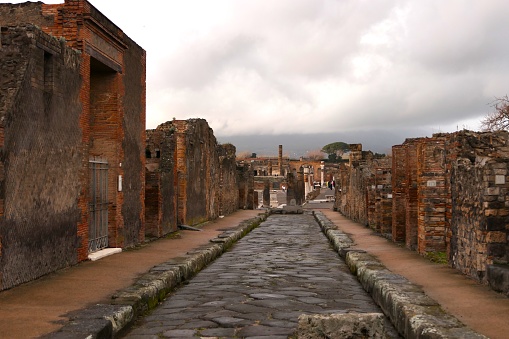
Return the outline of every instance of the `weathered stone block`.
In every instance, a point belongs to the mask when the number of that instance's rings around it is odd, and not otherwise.
[[[488,231],[500,231],[505,229],[506,225],[506,218],[494,216],[489,216],[486,220],[486,227]]]
[[[487,274],[489,285],[496,291],[504,293],[509,296],[509,265],[487,265]]]
[[[489,243],[507,243],[507,236],[506,232],[496,231],[491,231],[493,232],[488,232],[486,236],[486,241]]]
[[[298,339],[342,338],[373,338],[379,339],[398,338],[397,334],[387,321],[382,313],[347,313],[345,314],[315,315],[308,315],[304,314],[299,316],[298,329]]]
[[[506,244],[504,243],[490,243],[492,244],[487,244],[487,254],[490,256],[496,257],[498,258],[505,257],[506,253]]]
[[[484,195],[489,195],[487,196],[494,195],[499,195],[500,193],[500,187],[489,187],[484,190]]]

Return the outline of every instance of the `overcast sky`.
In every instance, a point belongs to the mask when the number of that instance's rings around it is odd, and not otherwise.
[[[378,131],[395,132],[402,137],[418,137],[416,130],[428,135],[434,132],[448,132],[463,128],[479,130],[479,121],[490,111],[493,100],[509,93],[509,1],[505,0],[194,0],[90,0],[91,3],[147,51],[147,128],[154,128],[159,124],[172,119],[205,118],[218,137],[260,134],[283,134],[346,133],[359,136],[358,143],[367,135]]]

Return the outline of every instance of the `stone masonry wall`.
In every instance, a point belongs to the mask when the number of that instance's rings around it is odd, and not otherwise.
[[[79,98],[82,81],[79,70],[81,60],[78,53],[68,48],[59,40],[51,37],[32,25],[1,27],[0,70],[0,144],[1,148],[0,169],[0,262],[0,289],[6,289],[78,262],[78,248],[80,241],[77,226],[81,218],[81,212],[77,203],[81,188],[80,179],[83,172],[81,164],[82,155],[80,121],[81,108]]]
[[[363,152],[361,143],[349,145],[351,151],[350,156],[350,166],[340,170],[341,182],[341,192],[337,209],[346,216],[365,225],[369,225],[368,214],[368,201],[371,201],[370,206],[374,206],[374,200],[368,197],[368,188],[372,187],[373,170],[370,166],[372,156],[372,152]]]
[[[334,208],[348,217],[371,227],[379,233],[391,232],[394,241],[405,242],[407,247],[425,255],[431,252],[446,252],[449,263],[463,273],[504,293],[509,293],[509,133],[505,131],[489,133],[461,131],[450,134],[436,134],[429,138],[406,139],[403,144],[394,146],[391,168],[366,152],[362,152],[360,145],[351,145],[350,165],[340,167],[338,183],[341,190],[337,190]],[[385,209],[383,202],[384,194],[392,195],[392,205]]]
[[[176,156],[176,145],[175,128],[170,121],[158,126],[157,128],[146,132],[147,137],[145,154],[146,158],[145,209],[146,236],[151,237],[161,237],[177,230],[177,179]]]
[[[508,166],[509,160],[509,133],[504,131],[492,133],[477,133],[466,131],[462,131],[451,135],[448,141],[449,154],[455,154],[456,158],[451,167],[452,216],[451,220],[450,259],[452,265],[463,273],[483,282],[488,282],[487,270],[488,266],[495,264],[508,266],[509,258],[509,196],[508,192],[509,186]]]
[[[178,211],[179,223],[193,225],[217,218],[219,215],[219,205],[216,194],[219,190],[219,158],[217,152],[217,142],[212,131],[205,120],[201,119],[190,119],[185,121],[179,120],[173,121],[176,128],[177,152],[178,190]]]
[[[375,222],[376,224],[375,229],[387,238],[392,238],[392,207],[393,203],[392,186],[392,175],[391,170],[392,160],[389,156],[384,158],[373,160],[374,172],[375,200],[375,215],[376,213]]]
[[[219,211],[219,215],[224,216],[233,213],[238,209],[239,201],[239,186],[237,180],[236,147],[230,144],[226,144],[222,145],[218,145],[217,150],[219,161],[219,188],[218,193]]]
[[[238,209],[253,209],[257,208],[258,204],[258,195],[254,193],[254,170],[250,164],[243,161],[237,162],[237,177],[239,200]]]
[[[85,0],[66,0],[63,4],[47,5],[41,2],[18,4],[0,4],[0,14],[2,25],[26,23],[35,24],[45,32],[65,41],[66,45],[82,52],[79,73],[82,77],[81,93],[79,99],[82,111],[80,122],[84,152],[82,154],[82,190],[79,197],[79,203],[82,213],[81,221],[78,225],[78,234],[81,242],[78,251],[79,260],[86,260],[89,252],[89,181],[88,167],[90,159],[99,159],[108,161],[108,247],[130,247],[144,241],[144,182],[145,84],[145,51],[128,37],[113,23]]]
[[[70,232],[77,235],[75,241],[70,234],[65,235],[73,244],[75,253],[71,255],[62,255],[60,260],[69,265],[87,259],[89,252],[105,247],[132,247],[144,241],[145,127],[145,51],[128,37],[114,24],[85,0],[66,0],[63,4],[47,5],[42,3],[0,4],[0,13],[2,32],[7,32],[11,27],[33,25],[45,33],[55,37],[33,33],[29,37],[36,37],[36,45],[41,51],[42,60],[37,66],[31,50],[18,49],[30,61],[26,67],[24,56],[18,57],[18,64],[9,61],[10,54],[1,59],[9,62],[10,71],[26,68],[25,74],[19,77],[24,83],[9,84],[7,95],[3,96],[0,105],[13,109],[13,116],[24,117],[25,130],[16,131],[17,137],[26,139],[35,138],[43,147],[30,149],[38,154],[25,158],[37,163],[38,157],[62,166],[60,176],[50,180],[46,185],[57,181],[62,189],[68,189],[64,195],[45,189],[40,198],[50,201],[69,198],[68,205],[77,204],[77,223]],[[90,203],[95,198],[89,171],[90,161],[107,161],[108,221],[106,237],[109,243],[103,243],[104,236],[92,237]],[[68,167],[79,158],[79,175],[73,178],[72,184],[79,189],[78,194],[61,182],[63,176],[74,174]],[[2,130],[5,152],[15,126],[5,123]],[[64,247],[47,237],[44,241],[49,243],[47,251],[62,251]],[[58,161],[51,157],[60,151],[61,142],[67,142],[69,149]],[[46,177],[52,175],[46,163],[33,169],[34,173],[45,172]],[[62,210],[53,211],[49,209],[40,213],[49,219],[56,218]],[[78,148],[73,150],[75,134],[73,119],[77,120]],[[42,264],[34,272],[42,270],[54,271],[54,264]],[[79,80],[79,94],[74,96],[75,84],[70,81],[72,77]],[[70,47],[79,50],[73,54],[76,60],[70,62]],[[21,94],[19,107],[13,104],[13,98]],[[26,48],[34,45],[29,41],[21,39],[15,43],[27,43]],[[41,232],[31,232],[28,238],[38,238]],[[64,72],[62,66],[66,61],[73,65]],[[34,203],[33,212],[47,204]],[[38,249],[34,245],[32,257],[45,257],[36,253]],[[58,137],[58,142],[52,143],[45,140]],[[39,182],[27,176],[25,182]],[[24,142],[16,141],[16,147],[23,147]],[[44,111],[45,116],[38,116],[40,108]],[[4,191],[7,198],[15,193]],[[36,191],[44,184],[34,184]],[[12,168],[16,163],[5,160]],[[32,88],[24,87],[29,81]],[[39,99],[38,89],[44,100]],[[53,136],[42,136],[46,132]],[[14,189],[6,185],[5,190]],[[60,222],[54,221],[54,228]],[[37,219],[38,226],[44,228]],[[6,197],[4,207],[8,205]],[[95,246],[100,240],[101,246]],[[65,115],[65,119],[58,116]]]

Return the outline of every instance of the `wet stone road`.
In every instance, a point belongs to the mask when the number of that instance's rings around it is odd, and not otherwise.
[[[234,245],[230,251],[224,254],[185,285],[175,291],[149,315],[142,319],[126,334],[126,338],[198,338],[211,337],[234,338],[287,338],[295,334],[299,315],[354,312],[381,312],[348,269],[342,260],[332,248],[311,214],[306,213],[301,215],[272,215],[257,228]]]

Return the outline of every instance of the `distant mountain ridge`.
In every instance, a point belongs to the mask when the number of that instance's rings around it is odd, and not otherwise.
[[[406,138],[413,138],[426,136],[421,130],[409,131],[391,131],[382,130],[378,131],[363,131],[334,133],[304,134],[266,135],[250,135],[216,136],[220,143],[230,143],[237,147],[237,155],[244,152],[255,153],[259,156],[278,156],[278,146],[283,144],[283,154],[292,158],[297,158],[301,156],[305,156],[309,152],[313,152],[319,150],[324,146],[330,143],[340,141],[348,143],[361,143],[363,146],[363,150],[370,150],[377,153],[390,153],[393,145],[402,144]]]

